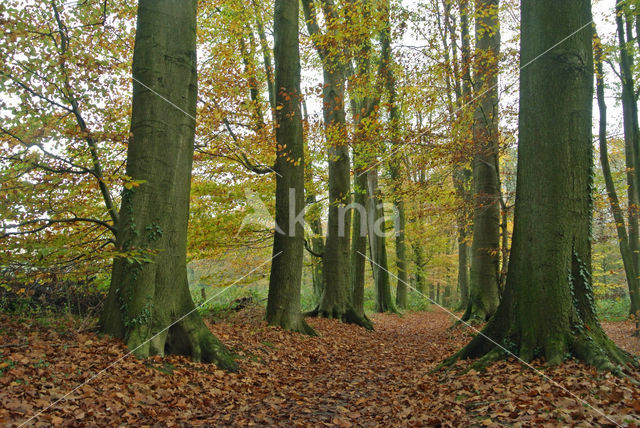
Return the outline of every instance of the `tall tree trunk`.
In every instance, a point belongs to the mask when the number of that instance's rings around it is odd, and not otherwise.
[[[425,274],[424,269],[425,265],[424,256],[424,251],[422,247],[419,242],[412,243],[412,248],[414,253],[415,275],[415,279],[416,289],[422,297],[425,291]]]
[[[364,292],[368,226],[366,210],[367,196],[367,179],[366,170],[368,166],[367,144],[368,138],[366,127],[368,118],[373,110],[372,101],[369,94],[359,88],[357,82],[366,81],[370,72],[371,64],[370,54],[371,44],[368,38],[362,40],[356,37],[352,44],[356,46],[354,50],[355,68],[349,62],[349,79],[353,79],[350,83],[350,107],[354,122],[353,155],[352,163],[353,167],[353,174],[354,208],[352,212],[350,271],[351,289],[354,309],[357,313],[364,314]],[[354,10],[346,14],[347,23],[354,28],[353,17],[367,14],[366,10],[367,2],[361,2],[349,1]]]
[[[593,79],[591,8],[589,0],[566,1],[538,0],[522,3],[521,64],[528,64],[520,70],[520,105],[517,186],[512,249],[505,292],[497,311],[482,331],[463,349],[443,364],[450,364],[460,358],[484,357],[475,364],[481,366],[507,355],[506,349],[526,361],[543,356],[549,364],[557,364],[571,355],[600,368],[614,370],[616,365],[630,363],[632,358],[608,339],[597,319],[591,280],[591,235],[593,151],[591,139]]]
[[[469,305],[469,254],[470,250],[469,245],[469,214],[466,210],[470,204],[470,191],[469,186],[471,179],[471,172],[467,167],[457,168],[454,172],[454,184],[457,197],[460,199],[462,207],[457,215],[458,239],[457,237],[458,249],[458,271],[457,282],[460,295],[460,302],[459,309],[466,309]]]
[[[350,270],[351,290],[354,310],[361,315],[364,315],[364,295],[365,271],[367,244],[367,227],[366,212],[357,208],[366,206],[367,196],[366,197],[367,175],[362,173],[362,164],[361,160],[362,156],[358,154],[360,149],[357,141],[353,148],[354,192],[354,208],[352,216]],[[355,128],[359,128],[358,123]]]
[[[227,350],[207,328],[195,307],[188,287],[186,257],[191,171],[194,146],[197,87],[196,62],[196,0],[140,0],[133,63],[133,99],[130,140],[127,155],[127,175],[142,183],[138,188],[124,189],[116,244],[121,251],[138,250],[149,251],[148,260],[131,261],[125,257],[114,260],[111,285],[100,321],[102,331],[123,339],[129,348],[140,357],[173,353],[191,356],[195,360],[217,363],[222,368],[235,370],[236,366]]]
[[[269,97],[269,102],[272,110],[274,110],[276,106],[275,95],[274,76],[273,71],[271,50],[269,46],[261,16],[261,10],[256,0],[251,0],[255,13],[255,20],[261,48],[263,55],[263,63],[267,80],[267,85]]]
[[[274,48],[276,99],[276,131],[277,157],[275,165],[276,176],[276,207],[275,211],[276,231],[274,235],[273,252],[266,316],[267,323],[290,330],[314,335],[313,330],[305,322],[300,311],[300,292],[304,250],[304,232],[303,225],[299,220],[303,219],[305,203],[304,194],[304,165],[303,134],[300,101],[300,65],[298,31],[299,2],[295,0],[276,0],[274,15]]]
[[[396,301],[397,308],[403,309],[407,307],[408,299],[408,281],[409,281],[407,269],[407,255],[405,239],[405,228],[406,224],[405,215],[405,206],[404,201],[401,196],[395,198],[395,205],[397,210],[394,225],[395,223],[396,264],[397,268]]]
[[[311,205],[313,209],[307,209],[308,223],[312,233],[311,242],[311,249],[314,254],[311,255],[312,284],[314,296],[317,302],[319,302],[324,286],[322,271],[322,257],[317,257],[324,254],[324,241],[322,224],[320,216],[320,210],[317,206],[313,206],[316,202],[315,195],[311,194],[307,194],[307,208]]]
[[[442,31],[445,51],[444,57],[445,63],[452,62],[448,69],[452,74],[452,78],[446,77],[448,94],[448,107],[450,116],[455,117],[455,127],[459,129],[454,135],[458,148],[457,155],[460,159],[454,168],[453,177],[454,187],[460,206],[456,216],[458,232],[458,272],[457,283],[460,296],[460,309],[467,308],[469,303],[469,245],[470,235],[469,231],[471,198],[471,171],[468,167],[469,162],[467,152],[471,127],[466,124],[464,109],[470,103],[472,91],[471,84],[471,55],[469,29],[469,0],[463,0],[459,1],[460,16],[461,62],[458,62],[457,47],[457,32],[454,19],[451,15],[452,4],[447,0],[443,0],[445,25]],[[455,103],[450,93],[455,92]],[[451,49],[451,60],[449,56],[449,49]]]
[[[323,292],[318,307],[308,315],[340,319],[345,322],[355,323],[370,329],[373,325],[365,316],[355,311],[351,303],[351,294],[349,289],[350,273],[350,256],[349,247],[350,219],[347,215],[346,207],[350,204],[350,162],[345,113],[345,67],[341,54],[316,43],[316,49],[321,59],[323,68],[323,113],[328,152],[329,180],[329,205],[327,231],[323,259]],[[323,11],[327,25],[327,37],[337,40],[340,20],[332,4],[324,3]],[[317,38],[320,34],[315,13],[315,6],[312,0],[303,0],[303,8],[308,30],[312,37]]]
[[[631,253],[634,272],[640,273],[640,230],[639,226],[640,176],[638,172],[640,168],[640,130],[638,126],[638,110],[634,87],[634,82],[632,73],[633,61],[626,44],[631,42],[631,37],[626,41],[623,5],[621,0],[616,1],[616,20],[620,57],[620,74],[622,81],[622,94],[623,122],[625,142],[625,154],[627,171],[628,213],[628,240]],[[636,297],[631,295],[630,314],[636,314],[640,309]],[[629,282],[630,293],[636,292],[632,288],[634,284]]]
[[[389,169],[394,193],[395,219],[394,225],[395,229],[395,245],[397,274],[396,293],[396,304],[398,308],[407,308],[408,283],[405,235],[405,206],[402,194],[401,158],[397,155],[400,143],[400,111],[397,104],[397,97],[396,82],[393,67],[391,44],[390,1],[384,3],[385,26],[381,31],[382,59],[381,70],[389,100],[389,120],[391,147],[391,152],[396,153],[389,161]]]
[[[474,201],[473,214],[473,238],[471,246],[470,291],[469,306],[464,318],[476,319],[486,321],[493,315],[499,303],[499,292],[500,206],[499,202],[500,192],[498,184],[498,146],[499,142],[498,121],[498,64],[500,44],[500,37],[498,11],[499,0],[476,0],[476,50],[475,91],[479,100],[474,116],[473,134],[474,146],[474,156],[472,164]]]
[[[378,171],[375,167],[366,172],[367,184],[367,199],[366,203],[367,223],[371,261],[375,290],[375,310],[378,312],[397,312],[392,296],[391,291],[387,258],[385,230],[385,219],[383,206],[378,185]]]

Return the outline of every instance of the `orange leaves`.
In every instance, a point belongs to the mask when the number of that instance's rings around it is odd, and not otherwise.
[[[567,389],[559,388],[513,360],[498,362],[482,373],[471,369],[463,375],[455,368],[450,371],[431,373],[436,364],[468,341],[467,331],[461,327],[448,331],[452,318],[441,311],[396,315],[372,315],[376,330],[371,332],[333,320],[319,319],[309,320],[321,337],[307,337],[266,326],[261,308],[250,307],[236,313],[228,321],[211,324],[210,328],[238,355],[241,373],[227,374],[211,365],[195,363],[183,357],[153,357],[142,361],[129,356],[37,418],[37,422],[53,426],[79,425],[86,426],[127,425],[320,426],[356,427],[361,426],[559,426],[612,424],[609,420],[579,399],[584,400],[618,422],[637,423],[640,410],[640,389],[628,380],[600,373],[572,361],[543,371]],[[4,315],[0,322],[4,328],[0,336],[0,363],[7,362],[0,374],[0,421],[4,424],[21,423],[124,355],[125,349],[118,342],[91,334],[76,333],[77,328],[67,320],[53,323],[64,328],[64,334],[58,334],[55,329],[13,320]],[[17,349],[1,347],[13,343],[22,343],[27,337],[30,346]],[[458,367],[464,369],[471,363],[463,360]]]

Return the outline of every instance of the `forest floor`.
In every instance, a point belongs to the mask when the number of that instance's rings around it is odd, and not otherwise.
[[[171,426],[200,425],[225,426],[491,426],[633,426],[640,422],[640,388],[627,378],[617,378],[571,361],[555,368],[541,368],[543,376],[513,360],[496,363],[485,372],[461,372],[470,363],[464,362],[449,371],[430,372],[441,360],[463,346],[472,335],[465,326],[449,330],[453,319],[443,311],[407,313],[403,316],[373,314],[375,332],[325,319],[308,320],[321,336],[309,338],[264,325],[261,308],[252,307],[211,324],[211,328],[239,357],[240,373],[228,374],[211,365],[195,363],[181,356],[140,360],[128,355],[120,342],[79,329],[77,320],[66,318],[48,321],[0,315],[0,426],[51,426]],[[640,352],[640,341],[629,336],[633,327],[629,322],[604,324],[617,344],[636,354]]]

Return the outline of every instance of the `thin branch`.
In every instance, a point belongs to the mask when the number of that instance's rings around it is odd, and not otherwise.
[[[41,231],[55,224],[84,222],[96,224],[104,227],[110,230],[115,236],[116,229],[113,225],[101,220],[91,218],[77,217],[64,219],[35,219],[15,224],[3,225],[1,229],[15,229],[35,224],[46,223],[36,228],[27,231],[7,232],[1,235],[0,236],[0,240],[9,236],[25,235]]]
[[[312,250],[309,245],[307,240],[305,238],[304,241],[304,246],[305,248],[311,255],[315,257],[322,258],[324,255],[324,253],[317,253]]]

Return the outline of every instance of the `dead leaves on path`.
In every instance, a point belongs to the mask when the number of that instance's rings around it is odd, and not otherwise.
[[[520,426],[613,425],[613,421],[632,425],[640,420],[640,388],[628,380],[601,373],[571,361],[543,372],[561,385],[550,382],[515,361],[498,362],[483,373],[450,371],[429,373],[436,364],[469,341],[470,333],[461,327],[450,332],[451,318],[442,312],[411,313],[401,317],[393,315],[373,315],[376,331],[370,332],[358,327],[324,319],[309,320],[321,337],[306,337],[265,326],[257,308],[241,311],[232,321],[210,325],[212,329],[238,356],[241,373],[228,374],[211,365],[195,363],[181,357],[153,358],[142,361],[128,356],[87,384],[73,390],[125,355],[126,351],[119,342],[87,333],[74,333],[72,321],[45,327],[28,320],[19,323],[5,316],[0,322],[0,425],[18,425],[59,399],[60,401],[28,424],[39,426],[143,425],[286,426],[334,426],[346,428],[360,426]],[[632,337],[624,346],[637,346],[637,339]],[[624,325],[615,324],[604,328],[623,329]]]

